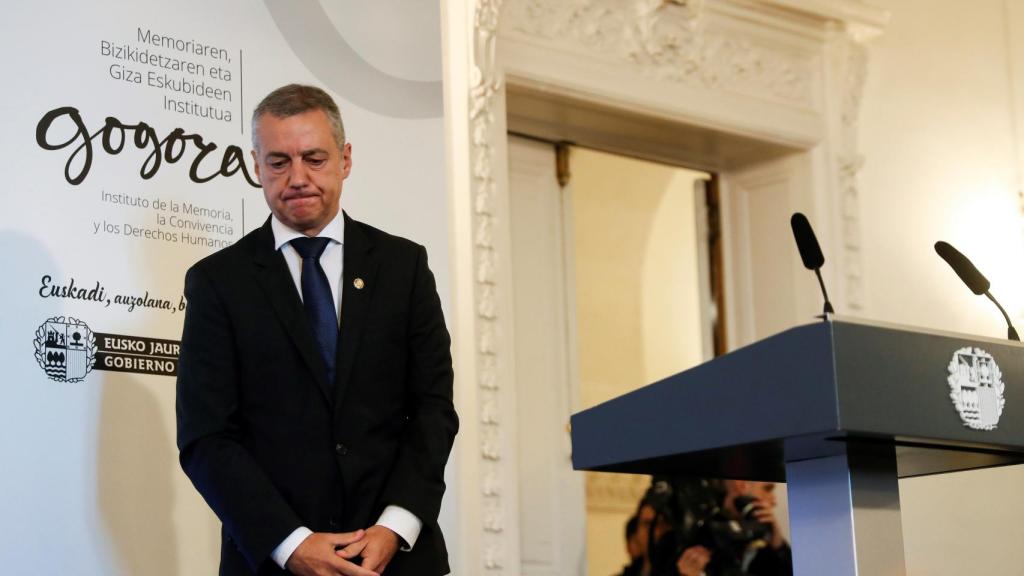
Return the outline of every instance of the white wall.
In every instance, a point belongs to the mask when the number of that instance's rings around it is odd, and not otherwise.
[[[886,0],[882,3],[892,11],[892,22],[884,35],[872,44],[870,71],[862,107],[861,152],[867,157],[861,180],[865,275],[868,279],[867,301],[870,316],[938,328],[949,328],[995,335],[1004,333],[1002,320],[989,302],[973,297],[931,249],[935,240],[944,239],[965,252],[992,281],[992,291],[1019,320],[1024,304],[1024,277],[1017,263],[1022,255],[1020,207],[1019,203],[1004,0],[982,0],[966,5],[952,0]]]
[[[248,116],[258,99],[281,84],[300,82],[322,85],[339,100],[356,164],[341,201],[352,216],[426,245],[449,320],[453,305],[444,163],[438,4],[401,5],[397,2],[200,2],[50,0],[6,5],[0,28],[0,48],[12,55],[3,69],[8,88],[0,96],[4,128],[0,154],[12,167],[0,196],[0,268],[0,345],[4,367],[0,383],[0,449],[5,467],[0,477],[0,570],[5,574],[74,574],[84,576],[213,574],[219,561],[220,523],[180,469],[175,444],[175,379],[170,375],[94,370],[79,381],[60,381],[40,367],[34,354],[37,331],[52,318],[71,317],[88,324],[102,353],[109,333],[137,342],[142,338],[178,339],[182,331],[180,310],[120,306],[118,294],[180,302],[185,269],[215,248],[183,241],[173,218],[202,227],[230,222],[229,230],[198,234],[219,242],[235,241],[269,215],[261,193],[236,174],[201,183],[188,172],[198,146],[169,144],[158,175],[142,178],[140,168],[149,151],[127,130],[121,154],[104,153],[98,131],[108,116],[128,125],[145,122],[161,141],[177,127],[218,147],[196,169],[204,177],[215,172],[228,145],[249,150]],[[52,109],[76,107],[93,137],[91,173],[76,186],[65,179],[65,162],[84,139],[71,144],[72,124],[57,121],[48,142],[70,144],[62,150],[45,150],[35,142],[37,123]],[[112,301],[50,296],[39,290],[44,275],[56,285],[102,286]],[[197,64],[161,88],[156,79],[166,71],[138,60],[140,48],[150,56]],[[440,516],[443,528],[456,550],[457,482],[452,482]],[[232,93],[230,100],[180,92],[181,80]],[[216,107],[220,120],[166,105],[171,99]],[[178,206],[186,202],[231,216],[222,218],[157,207],[157,200]],[[131,48],[131,62],[104,48],[104,42]],[[139,38],[147,32],[182,41],[172,46]],[[223,50],[227,58],[194,53],[201,45]],[[129,228],[162,231],[158,238],[123,233]],[[139,82],[125,82],[125,68],[140,74]],[[140,200],[129,204],[104,198],[128,196]],[[71,164],[73,172],[83,167],[84,151]],[[397,29],[393,35],[379,33],[385,23]],[[115,130],[109,142],[116,147],[121,135]]]
[[[963,251],[992,282],[992,290],[1020,325],[1024,300],[1024,275],[1018,171],[1010,55],[1011,34],[1024,32],[1007,22],[1007,4],[1002,0],[872,0],[892,13],[886,33],[871,44],[869,74],[863,101],[859,137],[866,163],[860,180],[866,308],[864,316],[908,324],[997,336],[1005,333],[1003,321],[992,304],[971,294],[932,250],[934,241],[944,239]],[[935,576],[961,574],[1019,574],[1024,563],[1024,525],[1018,519],[1024,511],[1024,468],[1016,467],[902,481],[901,486],[904,534],[909,574]]]

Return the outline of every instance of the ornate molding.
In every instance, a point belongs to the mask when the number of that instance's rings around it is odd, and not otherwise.
[[[499,317],[498,313],[497,250],[494,232],[494,198],[497,189],[493,170],[495,145],[493,132],[495,97],[503,87],[495,58],[497,30],[502,0],[477,0],[474,7],[472,66],[470,84],[470,139],[474,212],[473,216],[475,261],[476,323],[477,328],[476,359],[478,370],[478,422],[480,426],[480,483],[482,502],[481,531],[481,567],[486,574],[503,574],[505,565],[504,490],[504,457],[500,413],[499,349],[497,340]]]
[[[867,77],[868,59],[868,53],[866,47],[860,42],[853,38],[848,38],[849,48],[847,55],[846,70],[846,89],[843,95],[842,121],[845,128],[855,129],[858,123],[865,81]]]
[[[676,1],[651,0],[538,0],[519,0],[509,4],[502,18],[502,35],[601,59],[637,64],[643,72],[659,80],[732,92],[810,109],[815,105],[812,87],[815,77],[813,61],[791,50],[781,49],[736,31],[726,33],[707,29],[704,0]]]
[[[863,280],[861,228],[859,205],[860,201],[858,175],[864,164],[864,158],[859,152],[857,142],[858,122],[865,81],[867,76],[868,52],[863,43],[848,35],[845,41],[845,55],[841,88],[841,106],[836,160],[842,237],[843,271],[846,290],[846,306],[853,311],[863,310]]]

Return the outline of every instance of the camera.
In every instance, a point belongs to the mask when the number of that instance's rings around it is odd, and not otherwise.
[[[662,522],[669,528],[660,535],[656,529],[651,531],[648,546],[653,576],[676,576],[676,560],[686,549],[695,546],[703,546],[712,552],[712,565],[709,574],[727,576],[744,574],[741,567],[743,557],[748,550],[766,547],[772,536],[772,526],[756,519],[758,500],[748,496],[737,496],[733,502],[740,517],[731,517],[722,509],[726,491],[721,481],[702,478],[676,476],[672,477],[655,477],[641,504],[651,506],[655,512],[655,526]]]

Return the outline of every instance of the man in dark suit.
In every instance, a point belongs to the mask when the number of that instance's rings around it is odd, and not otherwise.
[[[186,274],[185,291],[188,302],[182,340],[177,391],[177,440],[182,468],[222,522],[221,575],[314,574],[435,576],[448,573],[447,552],[437,522],[444,487],[443,473],[458,425],[453,405],[450,342],[424,248],[351,219],[339,209],[342,184],[352,168],[351,153],[336,104],[323,90],[292,84],[269,94],[253,112],[253,158],[272,217],[237,243],[198,262]]]

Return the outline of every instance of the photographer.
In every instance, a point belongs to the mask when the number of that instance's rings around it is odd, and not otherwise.
[[[658,515],[650,502],[645,498],[640,504],[637,511],[627,524],[626,533],[626,544],[631,563],[624,568],[619,576],[648,576],[652,575],[651,558],[649,551],[650,543],[659,541],[672,528],[664,516]]]
[[[723,481],[681,477],[656,477],[640,505],[640,510],[649,507],[654,513],[653,525],[664,524],[670,527],[662,534],[649,534],[646,563],[652,576],[788,576],[792,574],[790,551],[781,534],[774,511],[775,505],[774,484],[761,482],[730,480]]]
[[[635,513],[627,522],[625,530],[625,540],[626,550],[630,560],[630,564],[626,565],[619,576],[640,576],[642,572],[643,561],[646,554],[645,550],[646,542],[638,533],[639,525],[639,514]]]
[[[728,563],[734,567],[738,565],[742,574],[753,576],[790,576],[792,572],[791,551],[783,536],[774,511],[777,503],[775,494],[776,484],[767,482],[736,480],[724,480],[725,491],[722,508],[728,517],[739,520],[752,520],[767,528],[738,555],[739,549],[733,549],[733,554]],[[708,576],[712,576],[713,572],[707,571]],[[681,571],[681,575],[692,576]]]

